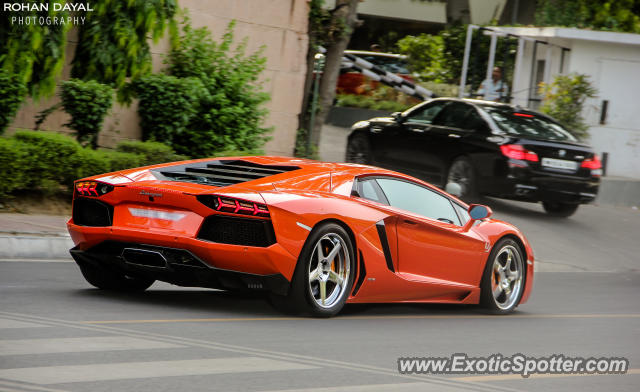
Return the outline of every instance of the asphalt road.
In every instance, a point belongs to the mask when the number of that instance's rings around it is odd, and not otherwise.
[[[340,391],[406,391],[523,390],[636,391],[640,389],[640,277],[640,214],[637,210],[584,206],[569,220],[550,219],[535,205],[489,200],[496,217],[516,223],[532,241],[539,267],[531,300],[511,316],[487,316],[474,307],[419,305],[349,305],[339,317],[328,320],[286,317],[274,310],[262,298],[210,290],[186,289],[158,283],[145,293],[133,295],[102,292],[87,285],[73,262],[0,262],[0,391],[245,391],[319,390]],[[517,375],[401,376],[397,371],[397,357],[448,357],[454,353],[482,356],[497,353],[507,356],[517,353],[540,357],[555,354],[588,357],[627,357],[630,362],[630,375],[543,376],[524,379]]]

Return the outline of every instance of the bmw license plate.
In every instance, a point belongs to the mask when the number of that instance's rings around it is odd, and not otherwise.
[[[567,170],[576,171],[578,167],[578,162],[566,160],[557,159],[549,158],[542,158],[541,164],[543,167],[557,169],[562,169]]]

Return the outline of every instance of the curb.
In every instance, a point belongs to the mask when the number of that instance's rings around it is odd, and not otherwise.
[[[0,258],[17,259],[23,258],[28,259],[66,259],[70,258],[69,250],[74,246],[73,242],[69,236],[31,236],[22,234],[16,235],[0,235]]]

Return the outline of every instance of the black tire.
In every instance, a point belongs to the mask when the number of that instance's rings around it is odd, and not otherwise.
[[[446,186],[450,181],[458,184],[462,187],[460,198],[465,201],[473,201],[478,198],[477,185],[477,178],[475,170],[470,159],[466,157],[457,157],[452,163],[449,168],[446,180],[444,186]]]
[[[352,289],[355,273],[355,255],[352,242],[346,230],[336,223],[326,223],[315,228],[310,234],[300,254],[293,277],[289,292],[287,297],[271,295],[270,302],[278,309],[287,313],[305,313],[317,317],[330,317],[336,315],[343,307]],[[327,243],[336,247],[339,242],[340,246],[335,257],[331,260],[326,259],[332,252]],[[326,304],[322,306],[321,291],[320,287],[324,278]],[[321,263],[318,256],[317,247],[324,249],[325,262]],[[330,279],[332,270],[335,277],[343,277],[341,286]],[[322,269],[317,280],[311,278],[313,272]]]
[[[134,292],[143,291],[150,287],[156,280],[151,279],[128,276],[88,263],[83,263],[79,265],[82,274],[88,283],[99,289],[106,290],[115,291]]]
[[[543,201],[542,203],[543,207],[547,213],[551,216],[558,217],[568,217],[574,214],[578,208],[580,204],[575,204],[556,202]]]
[[[481,289],[480,304],[488,312],[492,314],[507,314],[512,312],[518,305],[523,294],[526,281],[526,256],[517,242],[509,238],[504,238],[497,242],[490,253],[486,263],[480,287]],[[496,258],[501,266],[507,262],[506,257],[510,256],[508,252],[512,252],[512,262],[514,266],[508,266],[509,272],[503,269],[502,274],[495,267]],[[513,277],[514,280],[503,286],[495,283],[502,278],[501,282],[511,279],[512,274],[518,271],[515,267],[519,260],[519,277]],[[500,294],[495,295],[494,290]]]
[[[345,160],[351,163],[367,164],[368,165],[373,163],[371,148],[369,141],[365,135],[361,134],[355,134],[348,142]]]

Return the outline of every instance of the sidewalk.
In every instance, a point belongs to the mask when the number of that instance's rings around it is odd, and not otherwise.
[[[66,223],[70,217],[65,216],[21,214],[11,213],[0,213],[0,259],[70,259],[69,250],[74,246],[66,230]]]

